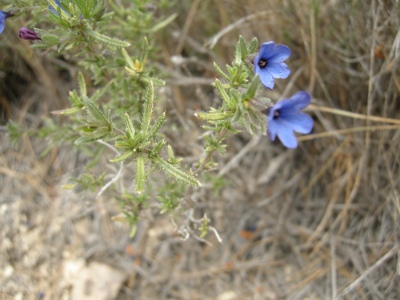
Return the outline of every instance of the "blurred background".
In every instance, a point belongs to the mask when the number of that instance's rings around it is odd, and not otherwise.
[[[275,100],[289,96],[302,89],[312,94],[312,106],[308,111],[316,121],[312,135],[299,138],[300,144],[296,150],[287,150],[278,141],[271,143],[266,136],[252,137],[244,132],[229,139],[226,158],[216,156],[220,166],[218,181],[198,191],[199,203],[195,218],[206,214],[224,242],[220,243],[211,232],[204,243],[192,237],[183,242],[169,216],[145,210],[135,237],[129,238],[130,227],[114,220],[119,208],[117,200],[105,196],[99,201],[94,201],[94,196],[63,189],[69,177],[80,175],[87,154],[74,151],[72,145],[54,146],[42,156],[46,146],[45,140],[24,133],[16,144],[5,126],[9,120],[33,130],[43,126],[52,111],[69,107],[68,92],[77,86],[77,61],[72,57],[57,55],[55,50],[33,50],[28,41],[18,39],[18,29],[27,22],[24,15],[7,21],[6,29],[0,37],[0,299],[215,299],[219,300],[250,299],[399,299],[400,251],[399,146],[400,130],[400,5],[398,0],[325,0],[266,0],[262,1],[248,0],[187,0],[162,6],[160,1],[149,2],[145,8],[160,16],[178,14],[174,21],[156,34],[154,63],[163,74],[167,74],[167,85],[158,92],[172,125],[164,133],[187,165],[201,158],[201,123],[192,114],[197,110],[207,110],[221,102],[211,85],[217,75],[213,67],[213,61],[222,66],[232,61],[239,34],[249,41],[256,36],[260,43],[271,40],[290,47],[293,53],[287,62],[292,72],[287,80],[276,80],[276,88],[265,95]],[[104,163],[102,171],[115,172]],[[121,6],[131,1],[114,1]]]

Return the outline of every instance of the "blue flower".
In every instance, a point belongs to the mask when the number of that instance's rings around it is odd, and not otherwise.
[[[286,78],[290,75],[290,71],[284,61],[290,56],[291,52],[290,48],[284,45],[276,45],[271,41],[262,44],[259,52],[253,62],[254,64],[254,69],[255,73],[259,75],[261,81],[264,86],[272,90],[274,86],[274,78]]]
[[[5,26],[5,20],[9,17],[14,15],[10,12],[5,12],[1,10],[0,11],[0,32],[1,34],[4,30]]]
[[[279,101],[268,110],[268,134],[272,142],[278,136],[283,145],[288,148],[296,148],[298,145],[294,132],[305,134],[310,133],[313,127],[314,123],[310,116],[299,111],[310,105],[310,96],[307,92],[301,91],[294,94],[290,99],[284,99]]]

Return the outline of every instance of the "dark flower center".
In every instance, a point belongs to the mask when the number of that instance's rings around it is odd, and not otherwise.
[[[266,60],[262,58],[258,61],[258,64],[260,68],[265,68],[267,65],[267,60]]]
[[[279,110],[277,110],[274,112],[273,119],[277,119],[278,118],[280,114]]]

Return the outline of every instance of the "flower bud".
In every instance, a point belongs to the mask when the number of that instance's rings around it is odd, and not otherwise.
[[[19,36],[21,39],[30,40],[41,40],[41,39],[36,32],[27,28],[21,28],[19,32]]]

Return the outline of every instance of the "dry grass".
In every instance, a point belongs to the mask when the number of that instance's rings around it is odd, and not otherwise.
[[[310,109],[316,124],[313,135],[301,137],[300,147],[294,151],[285,150],[279,143],[271,144],[266,137],[255,139],[243,134],[229,140],[227,160],[220,159],[224,175],[229,184],[216,196],[209,190],[199,190],[197,197],[201,200],[195,218],[207,213],[224,241],[220,245],[211,233],[207,237],[212,247],[193,239],[183,242],[176,236],[169,218],[147,213],[148,218],[140,224],[137,236],[130,241],[127,228],[109,218],[117,212],[116,202],[105,198],[99,203],[59,189],[68,174],[79,174],[84,154],[73,154],[65,148],[57,148],[41,159],[42,141],[25,138],[17,150],[11,147],[5,134],[1,134],[0,181],[2,188],[0,211],[1,228],[0,269],[14,271],[1,275],[0,294],[2,299],[11,299],[20,292],[32,299],[43,291],[47,299],[59,299],[69,291],[62,283],[62,263],[71,257],[102,261],[122,269],[130,275],[117,299],[399,299],[399,269],[400,163],[399,159],[400,81],[399,63],[400,51],[400,18],[398,1],[274,1],[185,1],[178,7],[179,19],[158,39],[164,54],[159,62],[175,76],[169,87],[168,111],[185,131],[167,133],[187,161],[199,156],[196,135],[198,122],[192,118],[193,110],[206,109],[219,101],[207,83],[215,76],[211,62],[230,63],[239,33],[249,40],[256,35],[260,42],[271,40],[289,45],[293,53],[289,61],[293,74],[286,80],[280,80],[270,97],[276,99],[305,88],[313,95],[313,104]],[[15,61],[14,73],[27,80],[26,88],[22,92],[17,79],[1,86],[0,104],[14,119],[38,127],[49,109],[62,107],[67,88],[58,65],[44,56],[29,52],[31,56],[23,62]],[[186,64],[177,67],[171,61],[172,55],[181,55],[188,59]],[[16,41],[21,58],[30,50],[26,43]],[[2,51],[11,45],[3,45],[0,52],[7,59],[14,57]],[[11,75],[10,68],[5,68],[3,81]],[[58,76],[59,81],[45,81]],[[15,89],[13,99],[9,85]]]

